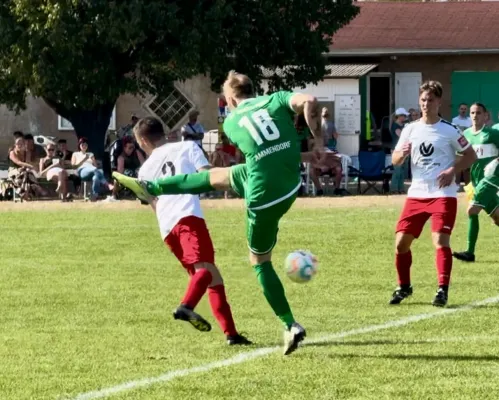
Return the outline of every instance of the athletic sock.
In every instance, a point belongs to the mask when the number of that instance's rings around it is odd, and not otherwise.
[[[207,269],[203,268],[197,270],[190,278],[188,286],[185,294],[182,300],[182,305],[186,306],[191,309],[194,309],[197,305],[206,291],[212,279],[212,273]]]
[[[207,291],[212,311],[220,326],[226,336],[236,336],[238,333],[236,329],[235,324],[231,310],[230,306],[226,298],[225,288],[223,284],[222,284],[211,287],[209,287]]]
[[[470,215],[468,221],[468,246],[466,252],[472,254],[476,253],[475,252],[475,248],[478,237],[479,231],[479,216],[477,215]]]
[[[449,286],[453,262],[452,252],[449,247],[443,247],[436,250],[436,265],[438,277],[438,284],[441,288],[441,286]]]
[[[258,265],[254,265],[253,267],[257,275],[258,280],[263,290],[263,293],[274,312],[288,329],[295,321],[285,294],[284,288],[270,261],[268,261]]]
[[[412,263],[412,253],[413,252],[409,251],[405,253],[396,253],[395,260],[396,267],[398,278],[398,283],[401,288],[406,289],[410,286],[411,282],[411,271],[410,271]]]
[[[190,174],[184,174],[161,178],[151,182],[147,182],[147,190],[150,194],[155,196],[171,194],[199,194],[209,192],[214,189],[210,182],[210,171],[201,171],[201,172]]]

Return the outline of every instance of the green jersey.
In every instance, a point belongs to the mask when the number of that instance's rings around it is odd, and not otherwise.
[[[495,159],[499,157],[499,131],[493,128],[485,127],[479,132],[473,132],[473,128],[469,128],[464,131],[464,135],[470,143],[475,151],[478,159],[471,167],[471,179],[473,186],[477,186],[480,181],[484,178],[485,167]],[[495,171],[496,174],[499,174],[499,171]]]
[[[281,91],[270,95],[247,99],[240,103],[236,109],[229,114],[224,123],[224,131],[231,142],[235,144],[245,156],[248,176],[245,191],[246,204],[249,209],[264,209],[293,195],[299,189],[301,182],[299,166],[300,162],[300,148],[297,132],[293,122],[294,113],[289,102],[294,93]]]

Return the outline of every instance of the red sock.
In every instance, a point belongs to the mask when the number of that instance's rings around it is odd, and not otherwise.
[[[410,285],[411,281],[410,270],[412,263],[412,253],[413,252],[409,251],[405,253],[396,253],[395,261],[398,277],[398,285]]]
[[[212,275],[210,271],[204,268],[203,268],[196,271],[191,277],[185,294],[183,299],[181,303],[189,308],[194,309],[197,305],[206,291],[212,279]]]
[[[235,325],[231,311],[229,303],[227,302],[224,285],[221,284],[208,288],[208,292],[209,300],[212,310],[213,314],[217,320],[221,328],[227,336],[235,336],[238,334]]]
[[[444,247],[436,249],[436,265],[438,277],[438,282],[439,286],[448,286],[450,282],[450,278],[452,269],[453,261],[451,249],[448,247]]]

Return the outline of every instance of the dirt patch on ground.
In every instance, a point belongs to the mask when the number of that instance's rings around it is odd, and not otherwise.
[[[296,202],[293,207],[302,208],[339,208],[362,207],[400,207],[405,200],[405,196],[347,196],[345,197],[331,197],[299,198]],[[75,201],[71,203],[63,203],[56,201],[36,201],[23,203],[5,202],[0,202],[0,212],[31,210],[67,210],[71,209],[108,210],[139,210],[147,208],[136,201],[122,201],[113,203],[99,202],[94,203],[81,201]],[[244,208],[244,204],[242,200],[238,199],[215,199],[211,200],[207,199],[201,202],[203,208],[208,209]],[[465,197],[461,193],[460,198]]]

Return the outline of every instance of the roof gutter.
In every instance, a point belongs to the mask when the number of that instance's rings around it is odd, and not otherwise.
[[[353,57],[379,56],[416,55],[433,55],[437,56],[442,55],[468,55],[491,54],[499,54],[499,48],[494,49],[367,49],[345,50],[335,50],[325,53],[324,56],[331,57],[346,57],[344,56]]]

